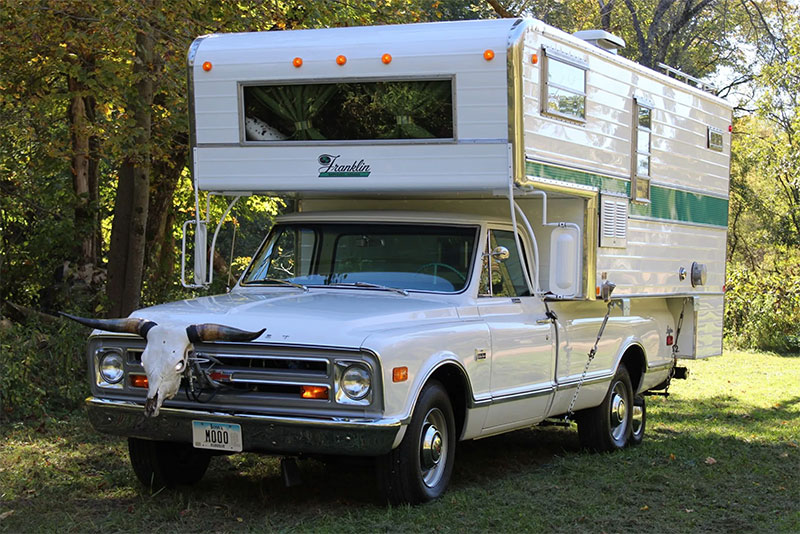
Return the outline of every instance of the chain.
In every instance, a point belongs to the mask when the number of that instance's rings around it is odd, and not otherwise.
[[[585,380],[586,375],[591,364],[596,355],[599,343],[607,324],[612,308],[617,304],[613,301],[610,301],[607,306],[607,310],[600,328],[594,345],[588,354],[588,358],[585,365],[578,385],[569,405],[567,413],[563,419],[567,422],[571,420],[574,414],[573,410],[583,384]]]
[[[684,317],[686,299],[684,299],[681,311],[676,327],[676,335],[672,347],[673,363],[671,367],[666,381],[666,385],[663,393],[668,396],[668,392],[671,382],[671,381],[675,374],[675,369],[677,365],[678,355],[679,350],[678,343]]]

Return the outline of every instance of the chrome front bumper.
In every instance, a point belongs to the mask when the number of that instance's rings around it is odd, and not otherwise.
[[[157,418],[144,417],[143,405],[134,402],[88,397],[86,402],[89,419],[94,428],[99,432],[123,436],[166,441],[192,443],[192,420],[242,425],[243,451],[262,452],[277,454],[321,454],[367,456],[379,455],[390,451],[403,425],[400,420],[334,419],[238,414],[162,407]]]

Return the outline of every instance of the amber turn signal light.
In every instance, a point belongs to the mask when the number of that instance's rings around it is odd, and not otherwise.
[[[341,66],[342,66],[347,62],[347,58],[343,55],[338,55],[336,58],[336,63]]]
[[[212,68],[212,63],[208,61],[207,61],[202,64],[202,66],[203,70],[207,72],[211,70]]]
[[[148,379],[146,375],[135,374],[130,376],[131,387],[144,388],[148,388]]]
[[[301,386],[301,397],[305,399],[328,399],[328,387],[320,386]]]
[[[293,66],[297,68],[301,67],[303,65],[303,61],[302,58],[298,57],[295,57],[292,61]]]
[[[381,60],[384,64],[388,64],[391,63],[392,60],[392,56],[390,54],[386,53],[382,55]]]
[[[408,380],[408,368],[404,366],[405,367],[399,367],[393,368],[392,375],[393,382],[402,382]]]
[[[483,55],[484,59],[488,61],[492,60],[495,56],[494,50],[488,49],[484,51]]]
[[[534,65],[538,63],[538,55],[535,53],[534,52],[531,56],[531,63],[534,64]]]

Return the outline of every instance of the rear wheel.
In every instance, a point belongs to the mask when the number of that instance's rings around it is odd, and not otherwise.
[[[599,406],[582,411],[578,418],[578,429],[580,442],[583,447],[597,452],[617,450],[623,448],[628,442],[632,432],[633,394],[630,376],[624,364],[620,364],[603,401]]]
[[[629,441],[629,445],[635,446],[641,444],[644,438],[646,423],[646,412],[645,397],[638,395],[634,397],[633,410],[631,425],[631,435]]]
[[[207,451],[197,449],[188,444],[147,440],[136,438],[128,438],[128,444],[130,461],[135,474],[142,484],[154,491],[158,490],[164,487],[173,487],[177,485],[191,485],[197,483],[204,475],[209,465],[211,454]]]
[[[387,499],[391,504],[407,503],[416,504],[430,501],[442,495],[447,487],[452,473],[456,438],[454,417],[451,402],[444,387],[437,381],[431,381],[423,389],[413,415],[400,446],[378,459],[376,465],[379,484]]]

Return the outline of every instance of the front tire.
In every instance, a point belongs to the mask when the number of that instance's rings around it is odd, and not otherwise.
[[[578,418],[578,429],[579,437],[582,447],[597,452],[613,451],[624,448],[629,440],[632,432],[633,392],[629,374],[624,364],[620,364],[603,401],[599,406],[582,411]]]
[[[431,501],[441,496],[447,488],[453,469],[456,435],[452,405],[445,389],[438,381],[431,381],[423,389],[403,440],[397,448],[378,458],[376,467],[379,484],[387,500],[393,504],[409,503],[417,504]]]
[[[210,463],[211,455],[208,451],[196,449],[189,444],[147,440],[136,438],[128,438],[129,457],[133,469],[140,482],[152,491],[156,491],[165,487],[171,488],[177,485],[192,485],[202,479]]]

